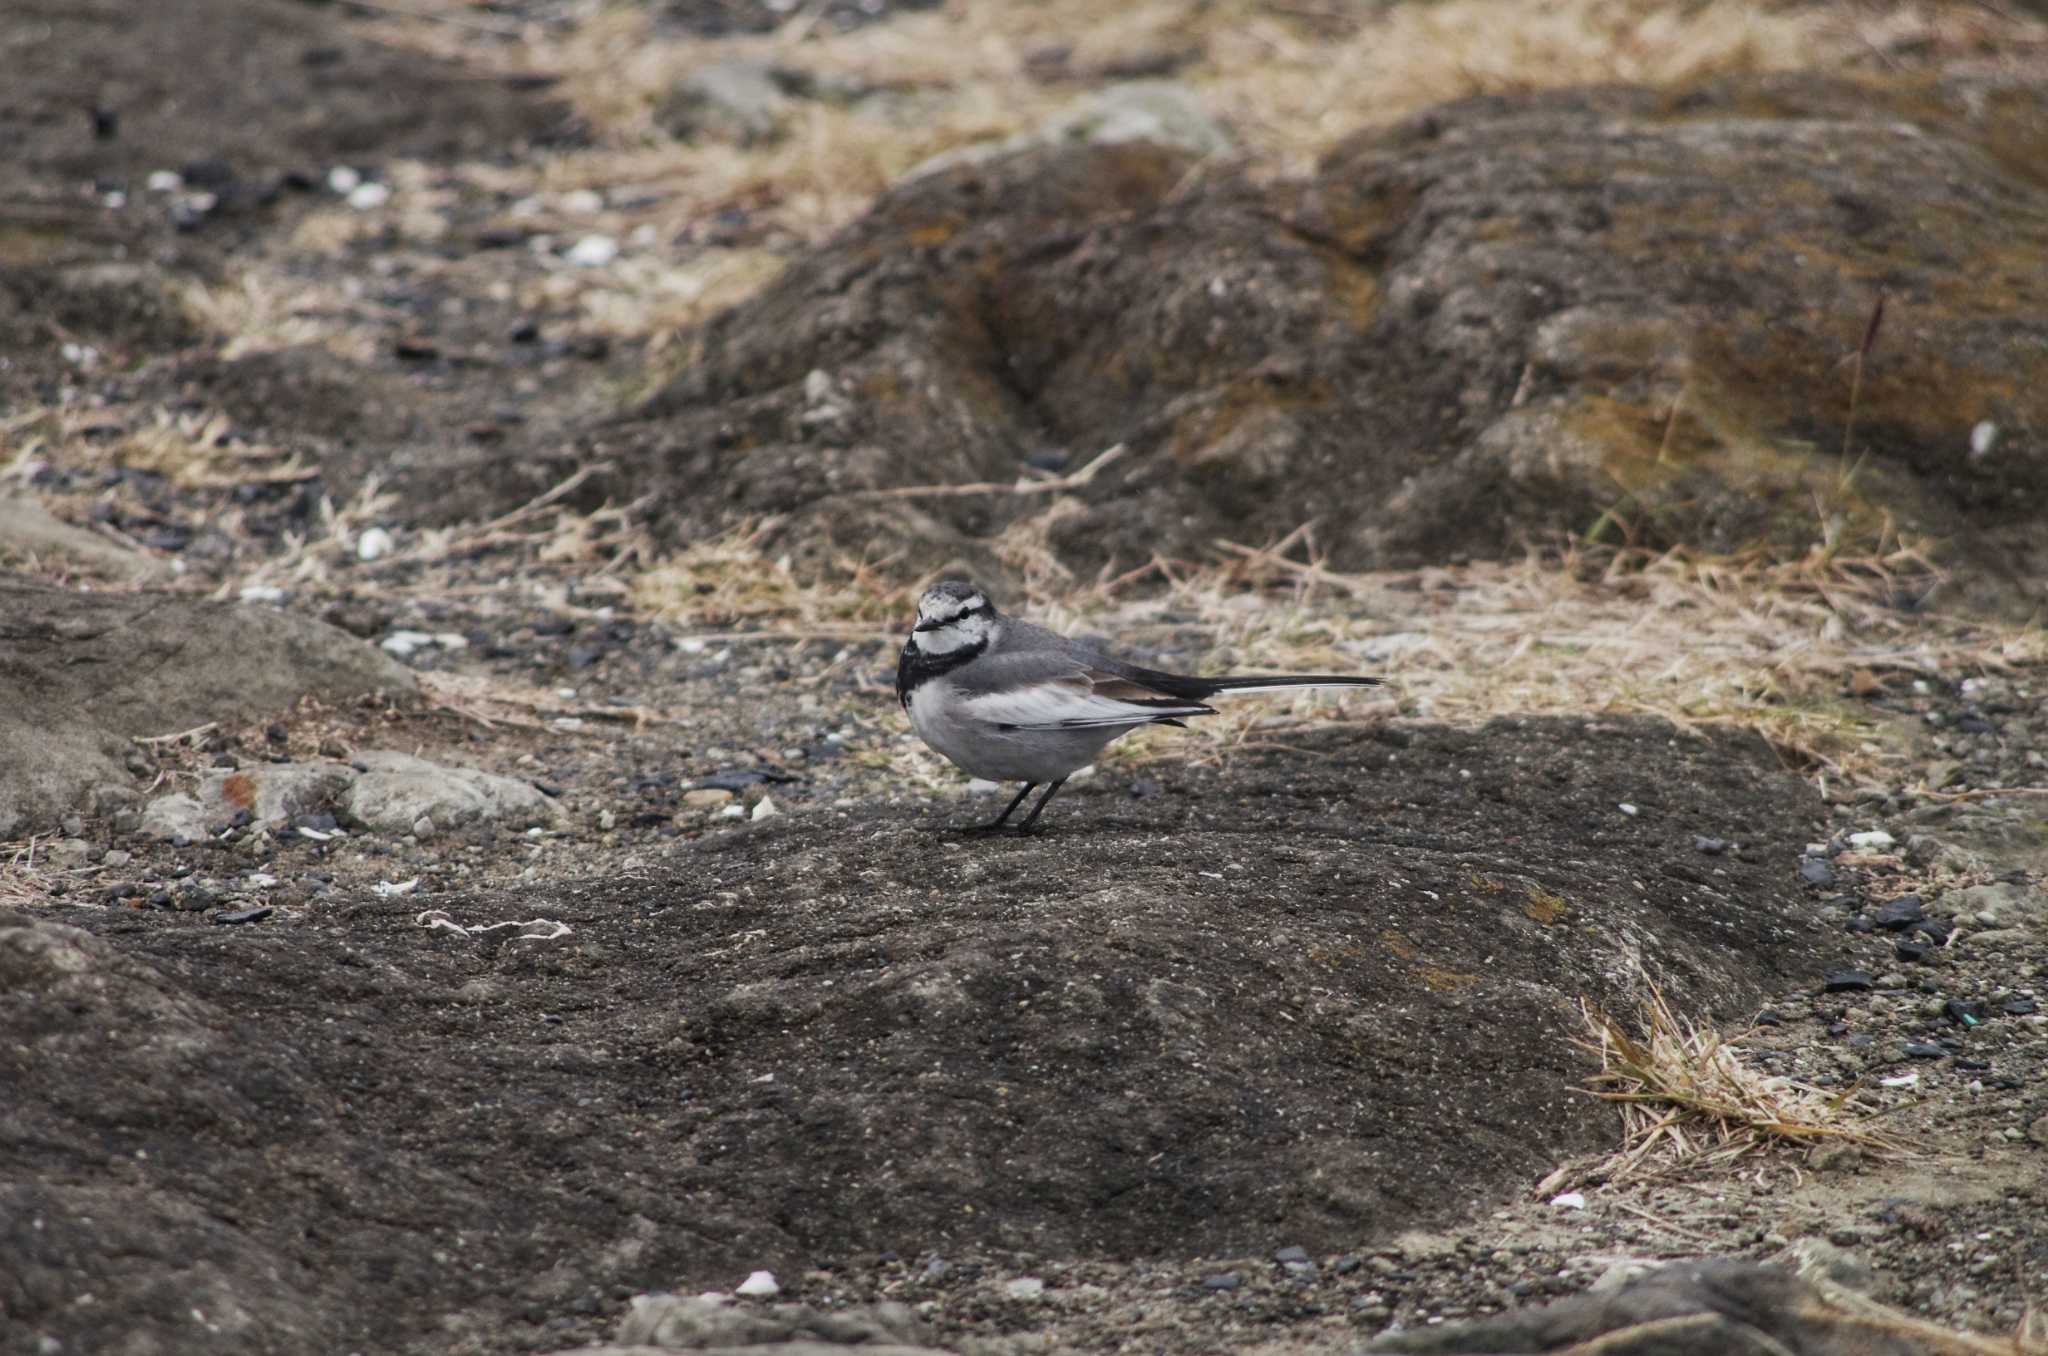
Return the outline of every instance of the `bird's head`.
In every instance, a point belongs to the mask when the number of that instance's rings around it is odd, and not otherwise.
[[[923,594],[918,603],[917,618],[912,630],[911,643],[924,654],[941,655],[985,643],[993,633],[999,614],[982,590],[967,581],[947,580],[934,585]]]

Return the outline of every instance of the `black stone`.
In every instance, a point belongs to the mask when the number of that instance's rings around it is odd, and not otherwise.
[[[1298,1246],[1287,1246],[1276,1250],[1272,1255],[1272,1259],[1276,1262],[1284,1264],[1310,1262],[1312,1259],[1305,1248]]]
[[[2027,997],[2017,997],[2006,1001],[2001,1005],[2002,1011],[2011,1016],[2022,1016],[2036,1014],[2039,1010],[2035,999]]]
[[[1945,1057],[1949,1052],[1940,1045],[1931,1042],[1917,1041],[1904,1043],[1902,1051],[1905,1056],[1916,1059],[1931,1059]]]
[[[1873,988],[1873,979],[1867,972],[1848,969],[1828,972],[1824,978],[1824,992],[1830,993],[1867,991]]]
[[[1877,930],[1877,926],[1869,914],[1858,913],[1850,918],[1845,925],[1845,930],[1853,934],[1868,934]]]
[[[1900,941],[1895,944],[1895,954],[1898,959],[1912,963],[1924,963],[1928,960],[1930,948],[1926,942]]]
[[[1204,1277],[1201,1283],[1204,1289],[1217,1292],[1235,1291],[1241,1284],[1241,1277],[1235,1272],[1223,1272]]]
[[[1958,1056],[1954,1062],[1955,1068],[1971,1071],[1988,1071],[1991,1067],[1990,1061],[1984,1059]]]
[[[1988,1015],[1984,1003],[1950,999],[1944,1003],[1943,1014],[1951,1022],[1959,1026],[1972,1027],[1982,1025],[1986,1020]]]
[[[1877,927],[1890,931],[1905,931],[1924,918],[1923,900],[1916,894],[1906,894],[1898,897],[1878,907],[1872,914],[1872,920]]]
[[[787,783],[797,781],[797,776],[776,769],[750,768],[727,768],[718,770],[694,784],[692,789],[718,789],[738,791],[757,783]]]
[[[1800,871],[1802,879],[1809,884],[1822,887],[1834,885],[1836,877],[1832,867],[1826,862],[1817,858],[1806,858],[1801,860]]]
[[[216,924],[229,925],[257,922],[269,917],[274,911],[272,906],[265,905],[246,909],[216,913],[210,920]]]
[[[1952,933],[1953,927],[1949,920],[1938,918],[1923,918],[1913,925],[1912,932],[1925,937],[1937,945],[1945,944]]]

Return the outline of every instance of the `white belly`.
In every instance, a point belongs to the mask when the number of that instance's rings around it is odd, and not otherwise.
[[[986,722],[978,722],[965,718],[957,692],[944,676],[920,684],[910,695],[909,712],[914,729],[929,746],[972,776],[997,781],[1050,782],[1060,780],[1093,761],[1103,748],[1133,727],[1118,727],[1075,730],[1003,730]]]

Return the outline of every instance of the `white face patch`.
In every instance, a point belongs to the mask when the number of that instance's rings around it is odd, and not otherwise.
[[[919,621],[929,621],[962,613],[973,612],[986,606],[986,597],[977,593],[963,600],[954,598],[944,593],[932,592],[921,598],[918,609]]]
[[[912,643],[923,653],[930,655],[941,655],[978,644],[990,636],[992,621],[986,614],[968,613],[949,623],[927,630],[917,630],[912,633]]]

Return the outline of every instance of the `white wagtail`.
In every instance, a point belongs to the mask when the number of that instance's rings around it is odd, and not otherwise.
[[[1222,693],[1379,685],[1379,678],[1319,675],[1203,677],[1173,674],[1120,661],[1038,626],[1002,615],[978,586],[951,579],[934,585],[920,598],[916,623],[898,661],[896,691],[916,730],[928,745],[974,777],[1025,784],[1001,815],[979,831],[999,830],[1036,785],[1050,783],[1017,831],[1028,832],[1069,775],[1094,761],[1104,747],[1134,729],[1150,724],[1183,725],[1185,717],[1216,714],[1206,700]]]

